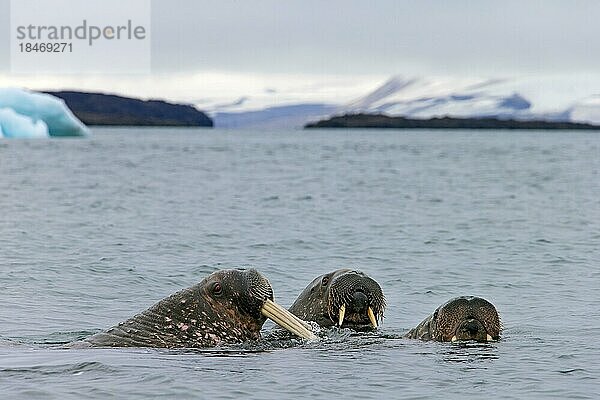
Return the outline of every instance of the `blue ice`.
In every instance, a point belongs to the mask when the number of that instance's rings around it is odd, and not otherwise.
[[[78,119],[72,113],[63,100],[51,95],[18,88],[0,88],[0,137],[35,138],[53,136],[83,136],[89,134],[89,129]]]

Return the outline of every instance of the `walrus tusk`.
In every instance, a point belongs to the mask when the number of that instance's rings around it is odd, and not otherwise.
[[[267,299],[261,309],[261,313],[268,318],[272,319],[277,324],[300,337],[306,339],[316,339],[317,337],[307,326],[303,321],[276,303],[268,299]]]
[[[340,307],[339,311],[339,315],[338,322],[339,327],[341,327],[343,323],[345,315],[346,305],[344,304]]]
[[[492,339],[491,335],[487,334],[486,340],[489,341],[493,341],[493,337]]]
[[[451,342],[456,342],[458,340],[456,335],[451,338]]]
[[[371,307],[368,307],[368,316],[370,320],[373,327],[374,328],[376,329],[378,327],[377,320],[375,316]]]

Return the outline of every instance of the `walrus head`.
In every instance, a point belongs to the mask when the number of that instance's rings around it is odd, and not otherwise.
[[[459,341],[474,340],[480,342],[485,342],[499,339],[501,328],[500,318],[495,307],[488,301],[479,297],[467,296],[452,299],[438,308],[433,314],[431,322],[431,340],[458,342]]]
[[[381,288],[377,282],[362,272],[348,269],[340,269],[317,277],[309,284],[299,296],[289,310],[303,320],[313,321],[324,327],[336,326],[358,330],[369,330],[377,328],[382,321],[386,304],[384,295]]]
[[[268,317],[288,330],[302,337],[309,338],[315,337],[298,318],[273,302],[273,290],[268,280],[256,270],[231,269],[216,271],[196,285],[178,292],[163,300],[141,313],[103,333],[97,334],[85,340],[95,346],[122,347],[126,346],[145,347],[207,347],[259,339],[262,326]]]

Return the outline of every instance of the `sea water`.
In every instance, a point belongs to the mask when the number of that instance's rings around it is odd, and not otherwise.
[[[78,139],[0,140],[0,399],[89,398],[245,398],[278,399],[284,397],[325,398],[599,398],[600,391],[600,137],[596,132],[343,130],[234,131],[199,129],[94,129],[91,137]],[[220,268],[255,267],[271,280],[277,302],[287,307],[314,277],[341,267],[362,270],[379,282],[388,300],[384,323],[376,333],[362,334],[333,329],[315,343],[263,343],[197,351],[149,349],[65,349],[61,345],[110,327]],[[461,295],[480,295],[496,305],[505,328],[497,343],[459,345],[402,339],[402,335],[448,299]],[[273,326],[269,321],[264,327],[266,335]]]

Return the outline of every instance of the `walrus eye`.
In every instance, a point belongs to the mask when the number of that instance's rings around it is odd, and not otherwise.
[[[223,292],[221,284],[217,282],[216,281],[213,285],[212,290],[214,295],[216,296],[220,296],[222,293]]]
[[[326,276],[322,278],[322,285],[325,286],[329,283],[330,277],[328,276]]]

